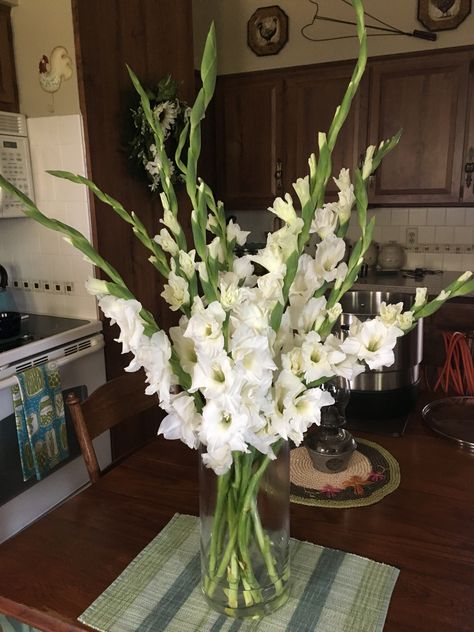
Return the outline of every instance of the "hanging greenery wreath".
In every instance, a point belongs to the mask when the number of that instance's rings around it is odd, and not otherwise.
[[[189,116],[190,109],[186,103],[177,98],[178,84],[170,75],[160,80],[155,91],[146,89],[152,111],[164,132],[166,153],[170,157],[171,165],[171,179],[174,184],[183,180],[183,176],[179,171],[174,160],[175,151],[178,145],[179,138]],[[131,108],[132,121],[134,130],[134,135],[130,143],[130,156],[144,172],[150,182],[150,188],[152,192],[161,192],[160,171],[161,166],[154,141],[154,134],[147,120],[141,102],[135,107]]]

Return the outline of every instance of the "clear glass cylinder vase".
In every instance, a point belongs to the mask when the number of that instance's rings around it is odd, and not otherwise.
[[[234,617],[248,619],[260,618],[274,611],[287,601],[289,594],[289,443],[282,440],[275,450],[277,458],[272,460],[254,449],[248,454],[233,452],[233,463],[229,472],[218,476],[200,460],[201,572],[203,593],[210,606],[219,612]]]

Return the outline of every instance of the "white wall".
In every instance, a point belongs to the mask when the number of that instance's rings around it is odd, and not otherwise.
[[[80,112],[78,88],[71,3],[71,0],[21,0],[20,4],[12,9],[11,13],[16,69],[21,113],[29,117],[76,114]],[[52,49],[57,46],[65,46],[73,62],[73,76],[68,80],[63,82],[60,88],[53,96],[40,88],[38,65],[43,53],[49,57]]]
[[[325,42],[310,42],[301,35],[301,28],[312,21],[316,6],[308,0],[280,0],[276,3],[289,17],[289,41],[278,54],[259,57],[247,46],[247,23],[256,8],[273,4],[259,0],[193,0],[195,66],[199,67],[201,52],[210,21],[215,20],[218,39],[219,74],[223,74],[318,63],[356,58],[358,49],[356,38]],[[369,55],[374,56],[474,44],[474,11],[456,30],[438,32],[438,39],[435,43],[411,37],[392,35],[369,37]],[[418,0],[365,0],[364,5],[367,12],[404,31],[424,30],[417,18]],[[354,20],[353,9],[340,0],[319,0],[319,14],[345,20]],[[323,38],[354,33],[356,28],[319,21],[310,30],[311,36]],[[367,23],[377,24],[367,17]]]
[[[92,265],[84,261],[81,254],[63,240],[60,234],[43,227],[29,218],[0,220],[0,241],[1,263],[7,268],[11,282],[18,281],[21,289],[13,291],[19,311],[82,318],[97,318],[95,299],[87,294],[84,284],[88,276],[94,274]],[[28,119],[36,202],[38,207],[46,214],[68,223],[90,238],[91,234],[88,201],[85,187],[63,181],[45,173],[47,169],[68,170],[82,175],[86,174],[85,152],[81,116],[77,115],[41,117]],[[44,289],[45,282],[53,283],[57,281],[63,286],[67,282],[72,282],[73,290],[71,294],[48,292]],[[34,281],[40,282],[40,289],[33,292]],[[23,281],[28,281],[29,291],[24,291]]]

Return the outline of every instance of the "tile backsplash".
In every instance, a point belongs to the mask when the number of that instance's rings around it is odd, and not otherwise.
[[[396,241],[404,246],[406,253],[406,268],[422,267],[447,271],[455,271],[474,270],[474,208],[455,207],[453,208],[387,208],[369,209],[369,217],[375,216],[374,240],[379,244]],[[352,240],[358,237],[357,216],[353,213],[347,237]],[[416,239],[410,239],[414,235]]]
[[[63,240],[60,234],[45,228],[28,218],[17,218],[0,220],[0,262],[7,269],[11,283],[19,286],[13,293],[19,311],[83,318],[97,318],[96,301],[85,290],[84,284],[88,276],[93,275],[93,267],[71,246]],[[90,238],[91,232],[88,198],[85,187],[64,181],[45,173],[49,169],[67,170],[86,176],[86,164],[81,115],[32,118],[27,119],[36,200],[37,206],[46,214],[68,223]]]
[[[447,271],[455,271],[474,270],[474,208],[461,207],[447,208],[389,208],[368,209],[369,218],[375,215],[374,241],[380,244],[396,241],[403,245],[406,251],[406,268],[422,267]],[[273,217],[268,211],[233,211],[228,213],[235,215],[238,222],[244,230],[252,230],[248,241],[263,242],[267,231],[271,230]],[[347,237],[353,242],[358,236],[357,214],[353,212]]]

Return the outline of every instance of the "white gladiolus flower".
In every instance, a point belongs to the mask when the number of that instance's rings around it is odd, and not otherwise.
[[[236,330],[231,338],[230,345],[232,356],[239,370],[241,369],[243,373],[243,377],[247,383],[261,385],[265,383],[267,388],[270,386],[273,371],[277,368],[272,357],[269,344],[269,337],[265,335],[256,335],[254,331],[245,325],[241,325]]]
[[[334,178],[334,181],[340,190],[338,194],[338,201],[336,208],[340,223],[345,224],[350,218],[353,205],[355,201],[354,188],[350,181],[349,170],[342,168],[338,179]]]
[[[315,267],[317,274],[327,282],[333,281],[337,275],[336,267],[341,260],[343,259],[345,251],[345,244],[344,240],[333,235],[329,235],[317,246],[315,260]]]
[[[251,262],[250,255],[245,255],[241,257],[236,257],[233,262],[233,271],[239,279],[244,279],[248,278],[252,276],[254,271],[254,267]]]
[[[210,468],[218,475],[223,475],[229,470],[233,462],[232,450],[228,446],[224,446],[217,449],[202,454],[202,460],[206,467]]]
[[[301,347],[295,347],[287,353],[282,355],[282,368],[292,372],[295,376],[301,377],[304,372],[304,367],[305,363]]]
[[[109,294],[106,281],[105,281],[91,277],[89,277],[85,284],[86,289],[91,295],[98,296],[105,295]]]
[[[238,376],[234,370],[229,357],[224,353],[213,356],[208,356],[205,351],[197,347],[198,363],[195,365],[192,377],[192,384],[189,390],[191,393],[199,390],[204,394],[207,399],[212,399],[225,394],[232,395],[238,388]]]
[[[293,426],[291,436],[292,441],[298,446],[303,439],[303,435],[313,423],[319,425],[321,420],[321,408],[333,404],[334,400],[330,393],[319,388],[308,389],[295,400],[294,405],[294,409]]]
[[[338,266],[336,270],[335,283],[335,288],[338,289],[341,287],[347,276],[348,272],[348,267],[346,263],[345,262],[341,262]]]
[[[218,223],[217,219],[214,215],[210,214],[209,213],[207,220],[206,226],[206,230],[207,230],[215,234],[215,229],[219,228],[218,227]]]
[[[327,310],[327,315],[328,319],[331,324],[336,322],[339,318],[342,313],[342,307],[340,303],[336,303],[333,307]]]
[[[286,257],[285,259],[282,252],[277,243],[270,243],[263,249],[259,250],[257,255],[251,255],[250,260],[260,265],[270,272],[278,276],[283,277],[286,271]]]
[[[324,344],[331,365],[332,371],[334,375],[343,377],[348,380],[352,380],[365,371],[364,365],[359,362],[357,356],[348,354],[342,351],[341,348],[343,341],[332,334],[330,334],[325,341]]]
[[[232,218],[227,225],[227,239],[230,243],[235,239],[236,243],[241,246],[245,244],[250,231],[241,230],[240,226],[236,223],[234,224]]]
[[[366,362],[370,369],[377,369],[383,366],[390,366],[394,361],[394,356],[393,349],[396,343],[396,338],[404,334],[399,328],[393,325],[387,326],[380,320],[375,319],[361,322],[354,318],[354,324],[352,325],[348,336],[341,346],[341,350],[350,355],[354,355]]]
[[[416,292],[415,301],[413,307],[416,308],[420,308],[426,304],[427,298],[427,288],[425,287],[422,288],[418,287],[416,288]]]
[[[231,407],[227,406],[225,402],[218,399],[208,400],[202,411],[202,422],[199,434],[200,439],[211,453],[224,447],[232,451],[236,450],[248,452],[248,448],[244,439],[244,435],[247,424],[247,416],[235,410]]]
[[[195,265],[196,267],[195,258],[196,253],[193,249],[188,253],[180,249],[178,260],[181,268],[187,279],[191,279],[195,272]]]
[[[292,304],[295,297],[301,297],[305,302],[311,298],[316,290],[320,288],[323,282],[323,280],[319,277],[315,260],[307,254],[302,254],[299,259],[297,273],[290,289],[290,301]]]
[[[442,290],[439,294],[434,300],[438,302],[443,302],[447,300],[451,294],[451,292],[450,290],[446,291],[447,290]]]
[[[325,377],[331,377],[332,373],[331,366],[329,360],[328,354],[325,347],[321,342],[319,334],[313,331],[308,333],[304,338],[301,349],[303,361],[304,376],[307,383],[311,383]]]
[[[204,261],[201,261],[196,264],[196,269],[198,272],[200,279],[205,282],[208,282],[209,280],[206,264]]]
[[[314,298],[314,296],[308,300],[298,297],[293,297],[289,310],[291,321],[293,328],[301,333],[307,333],[312,330],[320,327],[324,320],[324,314],[326,303],[325,297]]]
[[[176,311],[184,305],[190,304],[190,297],[188,289],[188,282],[184,279],[171,271],[168,278],[168,283],[164,285],[164,291],[160,294],[170,306],[171,311]]]
[[[180,363],[183,369],[187,374],[192,375],[195,366],[197,362],[197,357],[194,340],[184,335],[187,323],[187,320],[183,321],[183,325],[181,325],[182,318],[179,327],[172,327],[168,330],[173,343],[174,348],[179,358]]]
[[[204,309],[195,309],[193,304],[193,314],[189,320],[184,335],[194,341],[197,347],[203,347],[208,353],[213,352],[220,352],[223,348],[224,344],[224,340],[222,332],[222,325],[226,317],[226,314],[219,302],[215,301]]]
[[[336,231],[338,222],[338,214],[335,208],[335,203],[328,203],[321,208],[316,210],[315,215],[310,228],[310,233],[317,233],[320,238],[323,239]]]
[[[160,233],[154,237],[154,241],[166,252],[167,252],[173,256],[177,256],[179,252],[179,248],[167,229],[161,229]]]
[[[165,407],[168,414],[162,421],[158,431],[158,435],[162,435],[167,439],[173,440],[178,439],[182,441],[190,448],[195,449],[199,448],[199,440],[198,433],[201,423],[201,415],[197,413],[193,397],[190,396],[185,393],[181,393],[172,397],[169,405]]]
[[[225,311],[229,311],[239,300],[241,291],[238,284],[239,279],[233,272],[228,272],[221,275],[219,280],[220,302]]]
[[[284,200],[280,197],[278,197],[275,199],[273,207],[268,207],[268,210],[284,221],[286,223],[290,225],[294,224],[298,218],[295,210],[293,205],[293,201],[291,195],[287,193]]]
[[[457,280],[458,283],[463,284],[469,280],[472,276],[473,275],[472,271],[467,271],[463,273]]]
[[[111,295],[105,295],[99,299],[99,305],[106,317],[110,319],[112,324],[117,323],[120,330],[120,334],[116,341],[122,344],[122,353],[127,353],[131,351],[135,353],[140,344],[144,330],[144,322],[139,314],[143,306],[138,301],[122,299]]]
[[[225,255],[222,242],[220,237],[216,236],[211,243],[206,246],[210,257],[222,263],[225,261]]]
[[[173,234],[177,235],[180,231],[180,227],[178,222],[174,214],[169,209],[165,209],[163,217],[160,221],[162,223],[168,228],[170,229]]]
[[[292,185],[299,199],[302,209],[310,199],[309,182],[309,176],[305,176],[304,178],[298,178],[296,182]]]
[[[397,319],[396,324],[401,330],[405,332],[412,327],[414,315],[412,311],[407,311],[400,314]]]
[[[258,301],[258,294],[254,297],[250,298],[235,306],[231,315],[231,323],[236,328],[241,324],[245,324],[249,327],[256,333],[266,332],[268,328],[268,308],[266,302],[262,298]],[[251,291],[248,287],[247,290]],[[257,300],[252,300],[253,298]]]
[[[403,301],[396,304],[390,304],[388,305],[383,301],[380,306],[380,319],[384,324],[388,326],[396,324],[398,319],[401,314],[403,310]]]
[[[283,291],[283,280],[280,276],[270,273],[257,278],[257,285],[265,299],[273,303],[282,302],[283,298],[282,289]]]
[[[167,195],[164,192],[160,192],[160,200],[163,207],[164,211],[169,210],[170,210],[169,203]]]
[[[165,332],[161,330],[153,334],[152,338],[143,335],[134,353],[134,358],[130,364],[125,370],[131,372],[136,371],[143,367],[146,374],[146,380],[149,385],[144,392],[150,396],[158,392],[160,403],[168,404],[170,397],[170,388],[176,381],[169,362],[171,355],[171,345]]]
[[[373,160],[374,153],[376,148],[374,145],[371,145],[367,148],[362,171],[362,177],[364,181],[370,176],[372,172]]]

